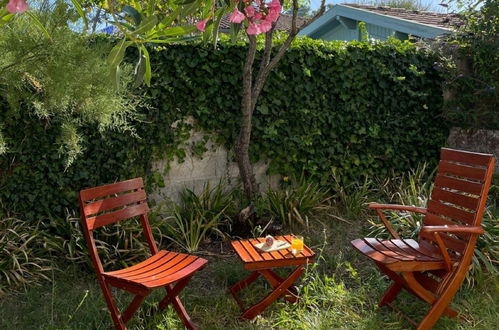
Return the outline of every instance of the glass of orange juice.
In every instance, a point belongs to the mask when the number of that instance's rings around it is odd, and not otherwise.
[[[296,255],[302,252],[304,244],[303,241],[303,236],[299,236],[293,236],[291,243],[292,247],[291,245],[293,255]]]

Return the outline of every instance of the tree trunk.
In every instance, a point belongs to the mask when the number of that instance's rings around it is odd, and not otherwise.
[[[273,23],[272,29],[266,33],[265,43],[263,57],[260,64],[260,68],[255,81],[253,81],[253,66],[257,48],[255,35],[247,35],[249,42],[249,46],[243,70],[243,88],[241,106],[242,115],[241,124],[239,135],[235,144],[235,154],[245,194],[250,204],[246,213],[251,215],[253,210],[253,201],[258,190],[258,188],[249,156],[249,147],[251,138],[252,124],[252,117],[256,104],[269,73],[274,69],[282,58],[296,36],[301,29],[307,26],[323,14],[325,9],[325,0],[321,0],[321,4],[320,8],[314,17],[300,27],[296,25],[299,4],[298,0],[293,0],[293,10],[291,31],[275,56],[271,59],[272,46],[272,38],[276,23]]]
[[[252,91],[253,67],[256,51],[256,38],[253,36],[248,36],[249,40],[249,48],[243,70],[243,89],[241,105],[242,117],[240,131],[238,138],[235,145],[235,154],[245,194],[249,201],[252,202],[258,189],[249,156],[249,147],[251,136],[252,122],[252,118],[254,107],[254,103],[252,97]]]

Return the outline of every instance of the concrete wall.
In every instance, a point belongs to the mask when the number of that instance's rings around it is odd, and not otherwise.
[[[197,132],[191,132],[191,138],[184,144],[188,154],[183,162],[176,160],[170,162],[165,160],[156,162],[153,166],[153,168],[163,174],[165,187],[159,189],[151,195],[151,198],[158,202],[167,199],[172,199],[178,202],[178,195],[180,191],[187,188],[199,193],[207,183],[212,187],[220,183],[221,180],[225,180],[229,185],[234,186],[239,184],[239,171],[236,163],[231,160],[231,156],[224,147],[208,142],[207,146],[208,150],[204,154],[202,158],[189,153],[189,145],[198,141],[202,140],[205,134]],[[266,190],[268,186],[277,187],[279,180],[279,176],[269,176],[265,174],[269,164],[261,162],[254,165],[254,171],[256,178],[261,190]]]
[[[495,155],[496,160],[495,175],[499,174],[499,130],[466,130],[459,128],[452,128],[448,140],[448,146],[452,148],[485,153],[491,153]]]

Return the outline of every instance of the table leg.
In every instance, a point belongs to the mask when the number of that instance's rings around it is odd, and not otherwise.
[[[274,289],[278,287],[284,280],[284,279],[275,273],[271,270],[260,270],[259,272],[261,273],[273,288]],[[291,303],[295,303],[298,299],[297,294],[297,290],[293,286],[289,286],[291,287],[285,291],[286,295],[284,297],[285,300]]]
[[[244,311],[244,306],[238,294],[237,293],[248,286],[252,283],[257,280],[260,275],[261,274],[255,271],[249,275],[249,276],[237,283],[230,287],[229,291],[231,293],[241,309],[242,310]]]
[[[242,319],[246,319],[250,320],[254,318],[265,310],[270,304],[276,300],[281,296],[289,292],[289,289],[293,284],[301,275],[304,271],[304,266],[299,266],[283,281],[268,295],[259,302],[245,311],[241,316]]]

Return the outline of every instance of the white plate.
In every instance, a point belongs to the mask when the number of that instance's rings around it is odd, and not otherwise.
[[[257,249],[263,252],[270,252],[285,249],[286,249],[292,246],[287,242],[279,240],[274,240],[273,245],[269,247],[264,244],[266,243],[259,243],[254,245]]]

